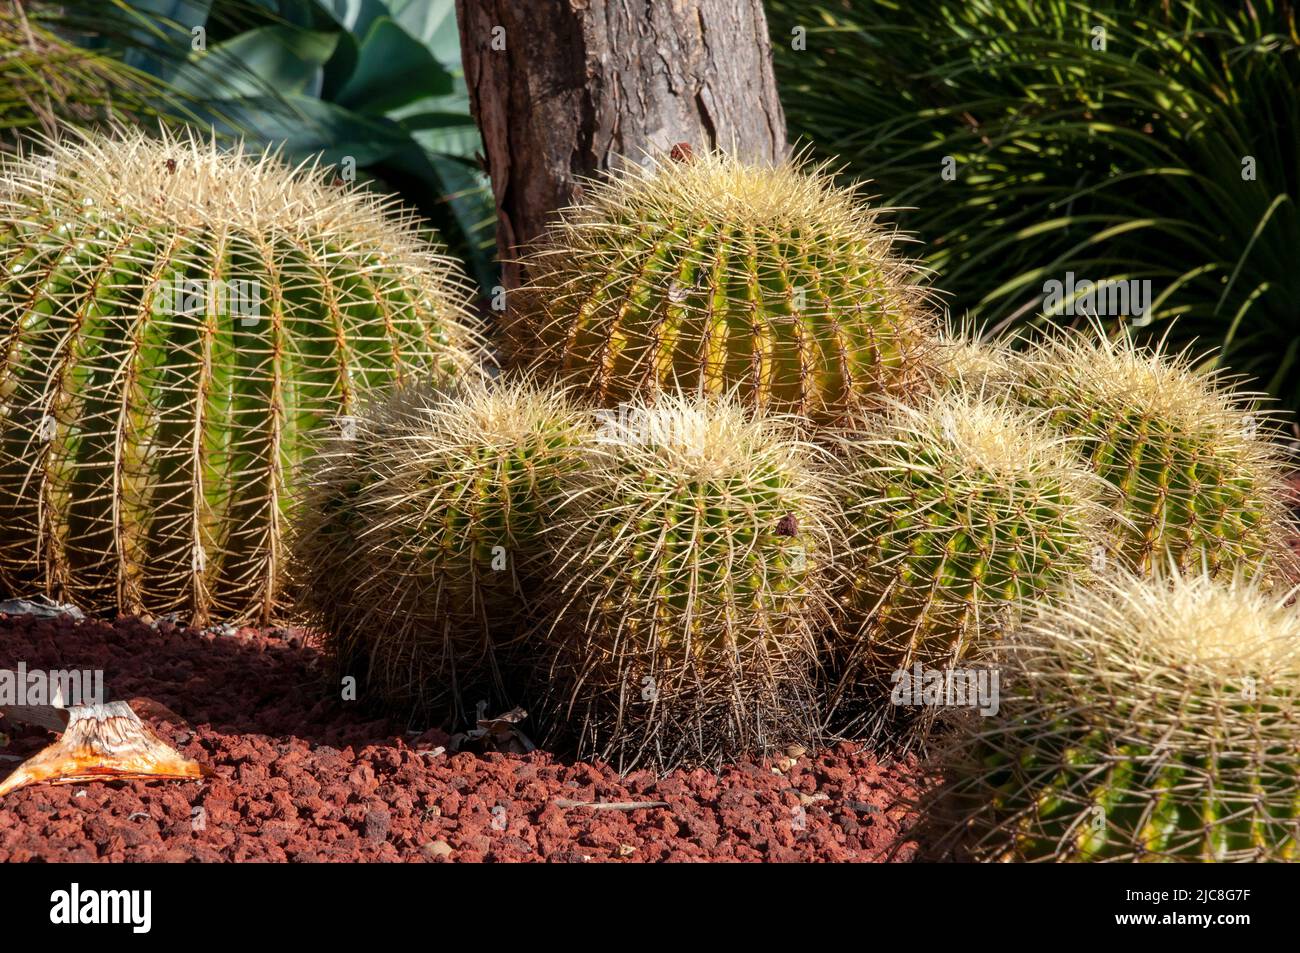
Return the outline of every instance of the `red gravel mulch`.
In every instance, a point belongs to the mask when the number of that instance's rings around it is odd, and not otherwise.
[[[147,698],[156,704],[132,704],[163,740],[216,772],[205,782],[121,781],[24,787],[0,800],[0,861],[244,861],[603,860],[884,861],[908,817],[897,801],[912,794],[913,763],[883,765],[869,752],[851,745],[793,759],[739,764],[719,772],[679,770],[661,779],[645,771],[622,778],[604,764],[570,762],[539,751],[525,755],[439,751],[449,740],[437,729],[418,735],[324,694],[316,673],[319,655],[296,631],[243,629],[232,634],[202,633],[169,625],[0,616],[0,669],[103,669],[108,700]],[[50,732],[1,720],[1,777],[54,739]],[[667,807],[611,809],[565,803],[667,801]],[[893,859],[909,859],[913,851],[904,847]]]

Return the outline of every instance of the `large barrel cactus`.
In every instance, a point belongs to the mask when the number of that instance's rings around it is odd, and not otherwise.
[[[1275,861],[1300,859],[1300,750],[1295,729],[1300,709],[1300,615],[1287,593],[1270,592],[1227,577],[1199,574],[1171,579],[1121,578],[1093,591],[1078,590],[1060,606],[1042,609],[1016,638],[1003,683],[1001,711],[956,740],[942,762],[947,781],[929,806],[928,823],[941,833],[933,842],[981,859],[1032,861]]]
[[[473,341],[463,322],[465,292],[454,266],[407,220],[389,217],[387,200],[332,187],[327,170],[287,169],[273,156],[228,152],[197,138],[150,140],[134,133],[111,138],[71,137],[49,144],[45,154],[7,159],[0,166],[0,590],[10,593],[43,592],[97,610],[177,614],[198,624],[210,619],[266,619],[277,614],[284,559],[284,504],[315,427],[352,411],[364,389],[417,377],[453,374],[474,367]]]
[[[895,236],[851,189],[837,187],[820,169],[806,170],[794,163],[752,167],[720,154],[704,154],[685,160],[632,168],[591,186],[582,203],[566,211],[527,265],[531,283],[512,295],[504,345],[511,362],[544,368],[612,406],[635,395],[674,389],[736,394],[751,405],[827,423],[883,394],[911,389],[925,360],[930,322],[917,269],[895,253]]]

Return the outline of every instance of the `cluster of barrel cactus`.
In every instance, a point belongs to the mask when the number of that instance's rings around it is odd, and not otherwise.
[[[721,761],[850,730],[840,712],[875,711],[875,727],[901,718],[888,687],[901,671],[1000,667],[1017,691],[986,719],[951,719],[947,785],[928,816],[953,820],[947,840],[984,859],[1280,858],[1293,852],[1294,752],[1286,739],[1297,668],[1283,633],[1296,630],[1283,588],[1296,577],[1284,476],[1290,460],[1256,398],[1191,361],[1090,327],[1008,344],[936,324],[924,275],[900,253],[880,214],[821,170],[791,162],[758,169],[709,153],[632,168],[593,185],[524,262],[527,285],[512,292],[500,342],[503,373],[470,328],[463,280],[428,237],[381,199],[203,141],[122,134],[59,140],[0,169],[0,591],[37,590],[99,610],[183,614],[195,621],[303,617],[321,631],[333,677],[358,676],[364,696],[405,712],[463,723],[475,705],[525,704],[552,738],[626,768]],[[211,289],[258,289],[256,313],[215,308]]]

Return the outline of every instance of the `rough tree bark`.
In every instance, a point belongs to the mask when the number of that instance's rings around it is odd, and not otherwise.
[[[760,0],[456,0],[464,69],[498,209],[498,241],[506,288],[516,287],[522,275],[513,260],[542,234],[553,213],[581,197],[582,178],[608,169],[622,161],[643,161],[647,155],[664,155],[682,141],[695,149],[719,148],[758,162],[783,157],[787,149],[784,115],[777,95],[765,17]]]

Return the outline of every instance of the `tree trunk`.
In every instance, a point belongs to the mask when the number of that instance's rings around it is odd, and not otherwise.
[[[697,150],[721,149],[754,161],[771,161],[787,154],[785,123],[774,80],[766,20],[759,0],[456,0],[464,67],[474,113],[481,131],[498,213],[498,245],[506,288],[516,287],[522,274],[514,259],[540,238],[553,213],[581,198],[583,179],[620,163],[667,155],[678,142]]]

